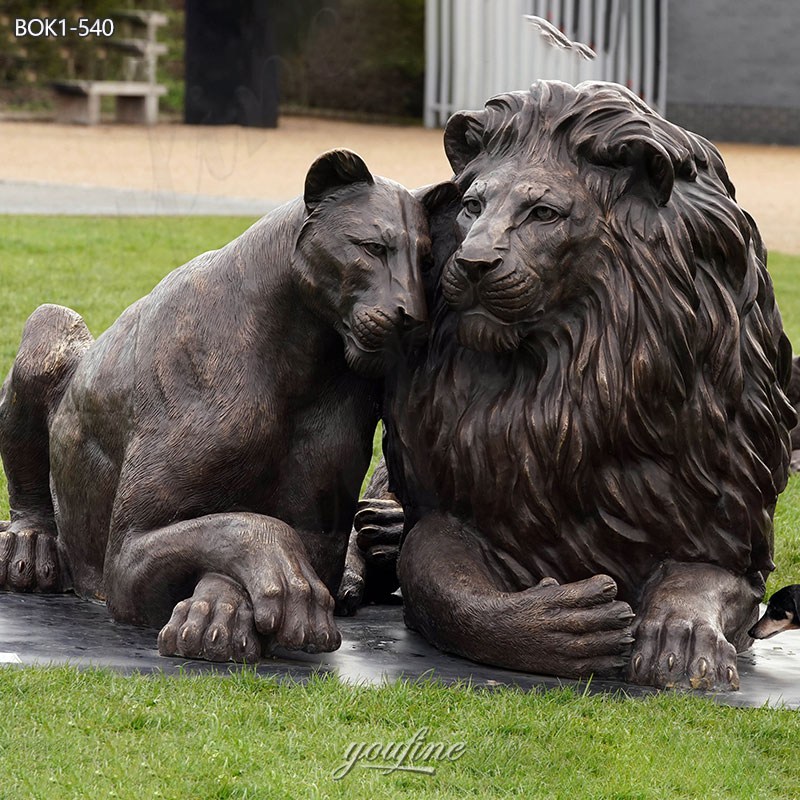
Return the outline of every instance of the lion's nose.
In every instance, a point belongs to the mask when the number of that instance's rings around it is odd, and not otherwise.
[[[455,260],[457,264],[465,274],[470,281],[477,282],[487,274],[492,271],[497,269],[502,263],[502,258],[498,257],[492,261],[471,259],[460,257]]]

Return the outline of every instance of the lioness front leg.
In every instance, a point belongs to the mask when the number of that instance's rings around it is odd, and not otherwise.
[[[280,520],[256,514],[231,513],[205,516],[144,533],[128,533],[119,538],[119,551],[107,562],[106,581],[109,608],[116,619],[137,624],[162,625],[173,615],[161,637],[162,651],[185,656],[207,657],[203,653],[211,652],[215,660],[222,657],[221,647],[233,659],[253,660],[273,645],[312,652],[336,650],[341,640],[333,619],[334,599],[313,568],[299,534]],[[171,589],[185,584],[193,576],[200,577],[192,597],[172,610]],[[259,647],[234,641],[227,650],[218,644],[220,637],[231,639],[252,629],[260,635]],[[224,595],[222,602],[212,602],[212,594],[219,589]],[[180,628],[181,643],[172,636],[174,628]]]
[[[485,560],[486,549],[480,546],[477,534],[450,517],[439,513],[426,516],[410,532],[400,553],[399,572],[407,623],[438,647],[476,661],[523,671],[573,677],[620,674],[631,646],[630,626],[634,615],[627,604],[616,600],[617,586],[609,576],[597,575],[582,581],[561,585],[549,577],[523,591],[513,591],[503,585],[502,568]]]
[[[736,662],[737,647],[743,650],[751,644],[746,632],[757,616],[757,608],[763,589],[759,582],[711,564],[671,562],[662,564],[645,589],[638,614],[634,633],[636,641],[628,669],[628,678],[631,682],[662,687],[731,691],[740,688]]]

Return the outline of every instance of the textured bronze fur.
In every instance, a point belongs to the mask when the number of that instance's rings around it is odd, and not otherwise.
[[[431,218],[435,266],[427,281],[433,324],[429,345],[394,376],[386,413],[390,487],[403,501],[407,532],[398,564],[408,622],[441,648],[500,666],[565,675],[613,672],[626,665],[629,680],[663,686],[737,688],[735,649],[745,647],[771,561],[772,513],[786,479],[793,412],[782,390],[788,378],[790,357],[756,225],[739,206],[719,152],[710,143],[663,120],[621,86],[538,82],[529,91],[499,95],[481,111],[456,114],[445,130],[445,147],[464,201]]]
[[[271,644],[310,651],[335,649],[340,640],[331,615],[359,487],[369,462],[387,353],[393,350],[398,334],[427,320],[418,264],[431,248],[424,206],[397,183],[373,177],[358,155],[336,150],[317,159],[307,175],[304,197],[277,209],[222,249],[202,255],[170,274],[147,296],[133,305],[95,342],[77,313],[57,306],[41,306],[27,322],[19,352],[0,399],[0,445],[9,483],[12,520],[0,534],[0,588],[18,591],[72,589],[81,596],[104,598],[116,620],[164,626],[159,642],[162,653],[215,659],[255,660]]]

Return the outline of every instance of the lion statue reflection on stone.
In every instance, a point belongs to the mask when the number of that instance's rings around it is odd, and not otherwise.
[[[772,514],[786,480],[793,411],[784,394],[791,356],[765,265],[765,251],[753,220],[738,206],[721,157],[712,144],[664,120],[621,86],[593,83],[577,86],[541,81],[529,91],[497,95],[481,111],[455,114],[445,130],[445,148],[463,198],[431,219],[434,261],[426,277],[433,324],[427,347],[409,358],[388,387],[385,446],[392,490],[402,503],[406,524],[398,566],[407,623],[442,649],[499,666],[560,675],[625,674],[633,683],[713,689],[737,689],[736,651],[745,648],[772,561]],[[387,504],[361,514],[376,528]]]

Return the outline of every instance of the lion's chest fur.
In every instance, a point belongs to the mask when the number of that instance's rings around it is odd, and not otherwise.
[[[510,554],[533,573],[551,561],[555,565],[563,548],[564,524],[574,523],[574,488],[558,485],[555,455],[547,449],[547,424],[538,408],[537,383],[542,379],[515,355],[480,354],[455,345],[453,334],[442,335],[437,346],[412,372],[408,380],[400,379],[393,392],[389,426],[390,461],[398,475],[398,488],[412,518],[430,507],[442,508],[478,528],[498,547]]]
[[[655,452],[646,453],[620,428],[612,435],[607,422],[581,392],[566,351],[555,346],[538,353],[482,354],[459,347],[451,330],[452,318],[445,319],[432,346],[392,388],[388,432],[390,468],[412,524],[431,509],[444,510],[476,529],[503,561],[513,560],[523,583],[550,576],[562,581],[578,580],[599,573],[611,574],[619,584],[621,596],[633,601],[655,565],[666,558],[691,561],[705,559],[747,571],[750,564],[750,544],[741,527],[723,518],[734,513],[735,493],[721,482],[719,491],[701,489],[686,478],[686,462]]]

